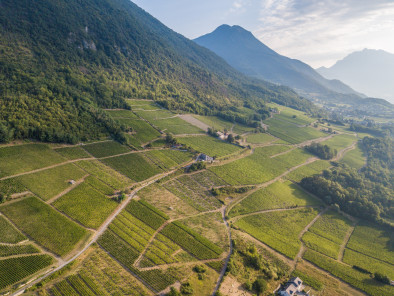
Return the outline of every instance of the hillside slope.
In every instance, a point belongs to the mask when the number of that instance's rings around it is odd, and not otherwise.
[[[365,93],[370,96],[384,98],[394,104],[394,86],[393,82],[394,76],[394,54],[389,53],[382,50],[378,50],[364,49],[364,50],[352,53],[336,63],[332,67],[328,68],[322,67],[316,70],[322,75],[330,79],[340,79],[349,85]]]
[[[32,0],[6,0],[0,2],[0,94],[0,141],[22,138],[33,138],[46,141],[63,141],[72,142],[111,134],[117,137],[122,132],[120,126],[105,115],[100,108],[126,107],[123,98],[146,98],[158,100],[165,107],[203,114],[225,112],[234,117],[245,117],[242,108],[247,106],[261,110],[264,101],[273,101],[306,110],[315,108],[290,89],[247,78],[232,68],[216,55],[171,30],[128,0],[87,0],[82,2],[75,0]]]

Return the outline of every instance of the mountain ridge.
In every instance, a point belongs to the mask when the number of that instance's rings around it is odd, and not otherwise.
[[[146,98],[155,100],[167,108],[202,114],[214,114],[218,112],[227,112],[233,118],[245,117],[240,110],[247,104],[257,110],[264,106],[264,102],[271,101],[306,110],[316,110],[314,106],[290,89],[247,77],[231,67],[221,58],[168,28],[132,2],[125,0],[48,1],[40,0],[2,0],[0,12],[0,71],[2,100],[0,100],[0,130],[0,140],[32,138],[51,142],[58,141],[74,142],[91,138],[99,138],[107,134],[120,135],[123,128],[106,116],[100,108],[127,108],[124,98]]]
[[[380,97],[388,100],[394,103],[394,87],[392,81],[394,77],[394,54],[388,52],[383,50],[366,49],[365,49],[351,53],[330,67],[321,67],[315,70],[327,78],[337,78],[373,97]]]

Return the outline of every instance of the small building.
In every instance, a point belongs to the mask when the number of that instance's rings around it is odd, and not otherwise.
[[[214,158],[202,153],[197,157],[197,161],[209,162],[213,162]]]
[[[74,185],[76,184],[76,181],[74,180],[69,180],[69,184]]]
[[[309,294],[303,291],[305,287],[303,285],[303,281],[298,277],[293,277],[284,285],[278,290],[277,295],[282,296],[295,296],[293,295],[300,296],[309,296]]]
[[[226,133],[225,133],[218,131],[216,134],[219,139],[222,140],[226,140],[228,138],[228,134]]]

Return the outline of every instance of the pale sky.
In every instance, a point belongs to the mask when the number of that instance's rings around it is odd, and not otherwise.
[[[175,31],[191,39],[195,38],[210,32],[222,24],[239,25],[252,32],[261,41],[279,53],[305,62],[316,68],[322,66],[330,66],[350,53],[366,48],[373,49],[382,49],[394,54],[394,0],[328,0],[324,1],[314,0],[132,0],[138,5]]]

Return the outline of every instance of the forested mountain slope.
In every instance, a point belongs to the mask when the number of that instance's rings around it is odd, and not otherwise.
[[[273,101],[305,110],[313,109],[312,105],[290,89],[247,78],[232,68],[216,55],[169,29],[130,1],[124,0],[49,0],[4,0],[0,4],[0,141],[24,138],[35,138],[40,140],[74,142],[107,134],[117,137],[122,131],[120,126],[105,115],[100,108],[126,107],[123,98],[150,98],[161,102],[165,107],[203,114],[225,113],[231,117],[246,117],[243,107],[252,107],[257,110],[263,108],[263,101]]]

